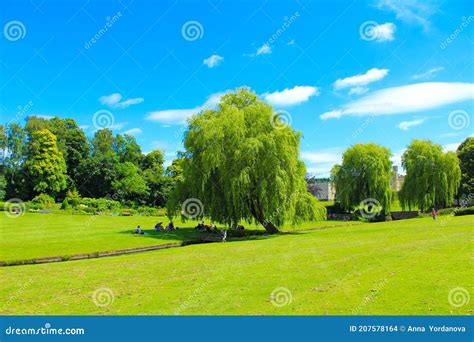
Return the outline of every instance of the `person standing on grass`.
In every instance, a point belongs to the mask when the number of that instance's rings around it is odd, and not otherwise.
[[[437,212],[435,208],[433,206],[432,211],[432,216],[434,221],[436,221],[437,216]]]
[[[222,238],[222,242],[226,242],[227,233],[228,232],[224,229],[221,230]]]

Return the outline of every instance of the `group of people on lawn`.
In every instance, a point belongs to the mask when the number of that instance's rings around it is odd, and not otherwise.
[[[179,229],[179,227],[174,227],[174,225],[171,221],[166,227],[166,228],[163,227],[162,222],[160,222],[155,225],[154,230],[155,232],[162,231],[166,231],[168,232]],[[144,234],[144,232],[139,224],[134,232],[134,234]]]
[[[160,222],[155,225],[154,230],[156,232],[166,231],[168,232],[179,229],[178,227],[174,227],[174,225],[171,221],[166,227],[166,228],[163,227],[162,222]],[[203,221],[196,226],[195,229],[212,233],[213,232],[218,232],[218,231],[217,227],[213,224],[209,225],[205,225]],[[227,232],[224,228],[220,232],[221,237],[222,235],[222,241],[225,242],[227,237]],[[134,232],[134,234],[145,234],[145,233],[139,224]]]
[[[214,232],[218,232],[216,225],[212,223],[210,225],[206,225],[203,220],[202,222],[198,224],[195,228],[197,230],[205,231],[210,233]],[[161,221],[155,225],[154,230],[156,232],[165,231],[169,232],[180,228],[174,226],[173,222],[169,222],[165,229],[163,226]],[[134,233],[135,234],[144,234],[144,233],[140,225],[138,225]],[[433,208],[431,213],[433,220],[436,220],[438,214],[435,208]],[[226,230],[222,229],[220,233],[223,237],[222,241],[226,241],[227,234]],[[244,230],[243,226],[238,226],[238,230]]]

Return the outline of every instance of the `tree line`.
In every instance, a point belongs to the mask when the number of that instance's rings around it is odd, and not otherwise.
[[[179,161],[164,169],[164,153],[159,148],[145,155],[133,136],[125,134],[114,135],[110,129],[103,129],[96,131],[92,138],[87,138],[84,132],[72,118],[64,119],[58,117],[47,119],[33,116],[26,118],[26,125],[22,127],[16,123],[0,126],[0,150],[2,150],[0,176],[0,198],[19,198],[25,201],[43,193],[52,197],[58,202],[65,198],[68,192],[84,197],[97,198],[107,197],[120,201],[136,202],[145,205],[164,207],[167,196],[180,172]]]
[[[402,166],[406,173],[401,189],[398,195],[403,210],[418,208],[423,212],[435,208],[444,208],[452,206],[455,199],[468,198],[472,199],[474,192],[474,137],[469,137],[458,147],[457,152],[444,152],[441,146],[428,140],[413,140],[402,155]],[[360,205],[364,200],[374,199],[384,212],[390,212],[392,197],[390,182],[392,175],[392,169],[391,152],[385,147],[372,143],[368,144],[357,144],[344,151],[342,164],[334,166],[331,171],[331,179],[335,182],[337,201],[345,211],[349,211]]]
[[[164,152],[157,149],[145,155],[133,136],[118,134],[114,136],[110,129],[97,130],[89,139],[73,119],[28,117],[24,128],[14,122],[0,128],[0,148],[2,152],[0,175],[0,197],[29,200],[36,196],[50,195],[58,202],[68,197],[109,198],[125,203],[136,203],[156,207],[166,207],[169,216],[182,215],[197,219],[206,217],[214,222],[236,227],[243,221],[258,222],[270,233],[274,233],[286,222],[296,223],[311,220],[322,220],[326,218],[326,210],[308,190],[305,164],[300,158],[300,145],[301,133],[294,130],[269,105],[248,89],[243,88],[223,96],[215,109],[207,109],[190,117],[184,136],[184,149],[168,168],[164,168]],[[459,146],[457,153],[443,152],[442,147],[427,140],[413,140],[404,153],[401,161],[406,174],[399,196],[402,206],[409,209],[417,207],[423,210],[451,206],[455,196],[472,196],[474,189],[474,138],[470,137]],[[389,212],[393,194],[390,187],[392,172],[391,152],[386,148],[372,143],[353,145],[343,155],[342,164],[333,166],[331,177],[336,186],[337,200],[346,212],[352,211],[365,200],[374,199],[385,212]],[[192,213],[186,213],[185,203],[192,203]]]

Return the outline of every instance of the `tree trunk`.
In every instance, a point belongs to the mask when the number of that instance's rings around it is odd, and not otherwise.
[[[272,223],[266,220],[262,220],[264,221],[259,221],[260,224],[262,224],[267,232],[267,233],[272,234],[280,233],[277,227]]]
[[[256,221],[260,223],[265,229],[269,234],[274,234],[279,233],[279,231],[277,227],[271,222],[270,221],[265,219],[265,216],[262,209],[260,208],[258,204],[251,200],[249,200],[249,204],[250,210]]]

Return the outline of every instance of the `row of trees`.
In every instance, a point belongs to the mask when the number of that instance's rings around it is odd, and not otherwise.
[[[108,128],[97,131],[89,140],[73,119],[28,117],[24,128],[12,122],[6,127],[0,126],[0,149],[2,153],[0,176],[0,191],[6,192],[7,198],[17,197],[26,200],[45,193],[61,201],[69,190],[84,197],[100,198],[104,197],[161,207],[166,204],[170,216],[183,214],[183,203],[194,203],[192,218],[207,217],[213,221],[235,227],[243,220],[260,222],[269,233],[275,233],[283,223],[322,219],[326,218],[326,210],[307,190],[305,165],[299,158],[300,134],[284,123],[268,104],[258,99],[257,95],[245,88],[223,96],[217,108],[206,110],[190,118],[184,137],[184,150],[167,170],[163,168],[164,159],[163,152],[158,149],[144,155],[133,136],[114,134]],[[461,183],[463,193],[470,193],[474,190],[473,169],[473,138],[469,138],[459,147],[458,154],[443,152],[440,146],[427,141],[414,140],[404,154],[402,162],[407,174],[400,195],[402,205],[409,208],[415,206],[425,209],[451,205]],[[348,149],[343,156],[343,163],[332,168],[332,177],[336,185],[337,197],[344,209],[350,210],[366,199],[375,198],[386,212],[390,211],[391,201],[390,178],[392,174],[391,153],[387,148],[373,144],[358,144]]]
[[[178,161],[165,170],[163,166],[165,153],[158,149],[144,155],[134,137],[129,135],[113,135],[110,129],[101,129],[89,140],[73,119],[27,117],[25,128],[11,122],[5,127],[0,125],[0,144],[1,156],[0,179],[0,189],[2,197],[28,200],[39,194],[46,194],[59,201],[66,196],[67,191],[77,191],[81,196],[94,198],[109,197],[122,201],[133,201],[156,206],[165,206],[167,194],[173,186],[175,177],[180,173]]]
[[[217,110],[207,110],[192,117],[189,121],[184,140],[185,152],[181,153],[168,169],[163,169],[163,151],[156,150],[144,155],[133,137],[126,135],[113,135],[109,129],[98,130],[90,140],[72,119],[55,118],[48,120],[36,117],[28,117],[24,128],[14,123],[0,129],[0,148],[3,152],[1,174],[6,183],[7,198],[18,197],[26,201],[39,194],[47,194],[59,200],[66,196],[66,191],[77,191],[84,197],[110,197],[120,200],[136,201],[140,199],[150,205],[163,206],[167,202],[169,215],[183,214],[183,203],[190,199],[199,204],[198,213],[193,217],[209,217],[212,221],[236,227],[243,220],[260,222],[269,233],[275,233],[284,222],[323,219],[327,212],[306,189],[305,175],[306,171],[304,163],[299,159],[299,146],[301,134],[293,130],[274,113],[272,108],[247,89],[241,89],[223,97]]]
[[[474,138],[469,137],[459,146],[457,153],[451,152],[444,153],[441,146],[428,140],[413,140],[402,156],[402,165],[406,173],[399,197],[401,205],[405,209],[419,208],[423,211],[428,210],[433,207],[440,208],[451,206],[456,196],[472,196],[474,189]],[[348,211],[353,209],[366,199],[375,199],[385,212],[390,212],[392,198],[390,184],[392,173],[391,153],[387,148],[374,144],[358,144],[349,148],[343,155],[342,165],[335,165],[332,170],[331,177],[335,183],[338,201],[343,208]]]

